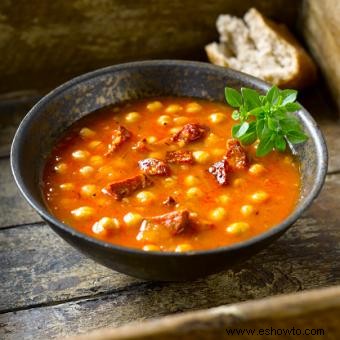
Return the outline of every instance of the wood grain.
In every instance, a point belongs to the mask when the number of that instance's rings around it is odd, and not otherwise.
[[[338,107],[340,110],[340,66],[339,62],[340,56],[340,19],[339,15],[340,9],[340,2],[337,0],[325,0],[321,1],[315,0],[303,0],[302,17],[300,27],[307,43],[328,82],[329,88]]]
[[[9,158],[8,157],[0,159],[0,228],[5,227],[22,224],[28,223],[32,223],[41,221],[41,219],[26,202],[23,197],[19,194],[19,190],[16,186],[11,172]]]
[[[251,301],[195,311],[187,312],[140,323],[135,322],[125,326],[116,328],[103,328],[86,334],[68,338],[68,340],[152,340],[160,339],[165,340],[198,340],[211,340],[229,338],[227,331],[244,330],[243,334],[236,334],[238,339],[244,340],[259,339],[263,340],[267,336],[261,335],[260,330],[269,330],[270,339],[283,339],[282,331],[287,330],[292,336],[295,328],[295,335],[302,334],[306,329],[310,334],[312,330],[319,331],[319,336],[313,336],[313,338],[321,339],[327,337],[327,339],[339,339],[340,327],[337,316],[340,312],[340,286],[327,288],[312,290]]]
[[[336,199],[340,194],[340,174],[328,175],[324,190],[304,217],[297,222],[284,236],[261,253],[235,268],[194,282],[180,283],[144,283],[106,269],[85,258],[70,247],[45,226],[28,226],[0,231],[1,239],[1,265],[4,279],[1,285],[3,291],[1,308],[3,313],[0,318],[3,334],[6,338],[26,336],[37,339],[82,332],[100,327],[121,325],[134,320],[141,320],[183,311],[204,308],[319,287],[340,284],[340,270],[337,262],[340,257],[340,232],[338,226],[340,215]],[[15,308],[17,312],[5,312]],[[3,250],[6,243],[7,249]]]
[[[0,93],[25,89],[38,89],[44,91],[57,85],[74,76],[100,67],[133,60],[165,58],[190,59],[200,59],[205,58],[203,46],[207,43],[214,40],[216,36],[215,22],[218,15],[222,13],[231,13],[241,16],[249,7],[254,6],[269,16],[294,26],[301,0],[245,0],[238,2],[231,0],[200,1],[192,0],[174,0],[170,1],[158,0],[146,1],[96,0],[79,0],[75,1],[61,0],[52,3],[38,0],[25,1],[7,0],[0,2],[0,51],[1,55],[0,72],[1,77]]]

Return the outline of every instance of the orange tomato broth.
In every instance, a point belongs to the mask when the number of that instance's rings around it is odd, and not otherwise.
[[[111,243],[129,247],[153,250],[177,251],[206,249],[229,245],[251,238],[264,232],[285,219],[293,210],[299,198],[300,186],[300,177],[299,164],[289,151],[282,153],[274,151],[264,157],[256,157],[256,144],[245,147],[250,159],[250,169],[261,168],[257,173],[249,170],[235,171],[231,176],[231,183],[227,185],[219,185],[214,176],[206,171],[212,164],[222,159],[226,151],[226,140],[231,137],[231,128],[235,123],[231,118],[232,108],[220,103],[190,98],[166,98],[168,97],[134,101],[99,110],[81,119],[71,126],[53,149],[44,169],[43,180],[43,190],[47,204],[52,214],[63,222],[88,235]],[[202,164],[186,165],[171,165],[171,176],[152,176],[153,185],[119,201],[101,191],[109,183],[139,174],[138,161],[150,157],[163,159],[170,146],[156,142],[168,137],[187,123],[199,123],[209,126],[210,131],[204,139],[190,143],[184,146],[171,146],[172,150],[177,149],[208,152],[208,159],[203,159]],[[151,243],[137,240],[140,223],[132,226],[124,223],[124,216],[130,212],[146,217],[156,216],[180,209],[187,209],[197,215],[198,220],[213,223],[214,227],[192,233],[183,233]],[[119,147],[111,156],[104,156],[112,139],[112,132],[118,125],[122,125],[132,133],[132,138]],[[117,218],[119,224],[117,228],[105,229],[100,232],[93,232],[92,226],[103,217]],[[132,150],[132,146],[144,137],[148,137],[150,152],[144,153]],[[75,215],[71,212],[83,206],[92,208],[92,212],[83,217]],[[151,198],[142,204],[136,195],[141,191],[151,192]],[[238,222],[246,223],[248,227],[242,231],[227,229],[231,225]],[[161,203],[170,195],[179,203],[173,207],[166,206]],[[129,112],[138,112],[136,123],[126,121]],[[267,198],[254,202],[253,193],[264,192]],[[147,109],[147,105],[156,101],[161,102],[160,108]],[[78,150],[85,151],[84,156],[77,159],[71,154]],[[166,115],[168,122],[164,125],[158,121],[161,115]],[[90,129],[90,133],[83,137],[80,132],[83,127]],[[81,188],[86,185],[92,185],[90,195]],[[219,121],[213,120],[213,113],[220,113]],[[165,112],[170,105],[178,105],[172,107],[174,112]],[[91,166],[89,173],[79,170]],[[249,205],[247,213],[243,205]]]

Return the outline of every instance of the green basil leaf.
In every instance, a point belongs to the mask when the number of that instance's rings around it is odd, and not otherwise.
[[[296,130],[292,131],[289,131],[286,135],[287,138],[292,144],[296,144],[305,142],[308,138],[308,137],[304,132]]]
[[[243,122],[240,126],[238,130],[235,134],[235,137],[238,138],[242,137],[247,131],[249,127],[249,123],[247,122]]]
[[[249,111],[262,105],[261,104],[259,97],[259,94],[255,90],[248,88],[241,88],[241,93],[243,97],[244,102],[247,106],[248,110]]]
[[[269,129],[274,130],[272,131],[277,131],[279,129],[279,125],[278,121],[274,118],[270,117],[269,116],[267,120]]]
[[[298,111],[301,107],[298,103],[289,103],[284,106],[287,112],[294,112]]]
[[[239,120],[240,119],[240,115],[239,111],[235,110],[234,110],[232,114],[233,115],[231,115],[233,120]]]
[[[266,155],[272,151],[275,145],[274,140],[274,136],[272,135],[270,135],[265,138],[260,140],[260,142],[256,150],[256,155],[260,157],[262,157]]]
[[[283,132],[286,133],[289,131],[300,130],[300,124],[297,118],[291,115],[286,115],[286,117],[285,118],[280,120],[280,126]]]
[[[240,142],[245,145],[249,145],[255,142],[257,138],[256,129],[256,122],[254,121],[249,124],[249,127],[246,133],[239,138]]]
[[[279,89],[275,86],[273,86],[267,93],[266,98],[268,103],[271,104],[275,104],[277,101],[279,97]]]
[[[262,105],[263,103],[264,105],[265,99],[266,101],[266,96],[265,95],[261,95],[260,94],[259,99]]]
[[[237,124],[233,126],[232,129],[232,136],[233,138],[237,138],[236,135],[238,132],[242,124]]]
[[[286,142],[283,136],[281,135],[277,135],[275,139],[275,149],[276,149],[281,152],[284,152],[286,149]]]
[[[228,87],[226,87],[225,90],[225,97],[228,104],[233,107],[236,108],[240,107],[242,104],[242,97],[240,93],[236,90],[232,88]]]
[[[258,137],[258,138],[262,139],[263,137],[263,136],[265,129],[265,124],[266,124],[264,119],[257,119],[256,124],[256,130]]]
[[[262,107],[257,107],[255,108],[250,111],[249,110],[249,115],[256,116],[258,116],[261,112],[262,114],[263,110]]]
[[[283,106],[289,103],[294,103],[297,97],[297,90],[287,89],[282,91],[281,90],[281,94],[283,98],[283,102],[282,103]]]

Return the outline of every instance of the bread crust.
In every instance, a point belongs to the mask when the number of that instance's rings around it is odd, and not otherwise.
[[[275,36],[275,37],[291,47],[294,52],[294,56],[296,63],[296,67],[291,75],[285,79],[282,78],[275,84],[283,88],[292,88],[301,89],[311,85],[317,80],[317,69],[314,62],[304,49],[290,32],[285,25],[276,23],[265,17],[258,11],[254,8],[252,8],[245,14],[244,18],[248,17],[256,20],[261,21],[261,25],[265,27],[265,29],[270,30]],[[224,55],[221,50],[221,45],[215,42],[214,42],[205,46],[205,50],[210,61],[214,64],[226,67],[230,67],[227,56]]]

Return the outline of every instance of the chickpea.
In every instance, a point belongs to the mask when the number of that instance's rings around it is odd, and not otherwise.
[[[228,226],[226,230],[228,234],[237,235],[246,232],[249,228],[249,224],[244,222],[237,222]]]
[[[245,180],[242,178],[236,178],[233,182],[233,186],[238,187],[240,187],[244,185],[245,184]]]
[[[157,142],[157,137],[153,136],[148,136],[147,138],[146,136],[147,143],[152,144],[156,142]]]
[[[202,197],[204,195],[202,191],[202,190],[197,187],[192,187],[187,190],[186,195],[189,198],[195,198]]]
[[[87,177],[93,174],[94,170],[95,169],[91,166],[85,166],[81,168],[80,168],[79,172],[84,176]]]
[[[144,245],[143,248],[144,251],[159,251],[160,249],[157,245],[149,244],[148,245]]]
[[[125,121],[129,123],[134,123],[140,120],[141,119],[141,115],[137,112],[130,112],[125,115]]]
[[[212,146],[213,146],[220,141],[220,139],[216,134],[212,133],[210,133],[207,137],[204,142],[204,145],[209,147]]]
[[[163,106],[163,104],[159,101],[153,101],[155,102],[151,102],[146,105],[148,106],[146,106],[149,111],[154,112],[161,109]]]
[[[90,159],[90,164],[94,166],[99,166],[103,164],[104,162],[103,157],[102,157],[98,155],[94,155],[96,156],[92,156]]]
[[[177,176],[170,176],[172,177],[168,177],[164,179],[164,187],[167,188],[174,186],[177,182]]]
[[[96,185],[89,184],[81,187],[81,194],[88,197],[94,196],[97,193],[98,189]]]
[[[130,212],[125,215],[124,215],[123,219],[126,225],[130,227],[134,227],[139,226],[143,219],[143,218],[140,214],[131,212]]]
[[[84,160],[89,157],[89,152],[87,151],[81,150],[77,150],[72,153],[72,157],[77,160]]]
[[[81,129],[79,133],[82,138],[87,139],[94,137],[96,134],[96,132],[86,127],[85,127]]]
[[[186,176],[184,180],[184,184],[191,187],[192,186],[199,184],[200,181],[199,180],[196,176],[191,175],[187,175],[189,176]]]
[[[219,113],[213,113],[209,116],[209,120],[214,124],[218,124],[226,120],[226,118],[227,118],[225,114],[221,113],[217,112]]]
[[[285,164],[291,165],[293,161],[291,156],[285,156],[283,161],[284,161]]]
[[[114,172],[114,170],[112,166],[108,165],[103,165],[105,166],[101,166],[98,170],[99,173],[102,174],[109,175],[109,174]]]
[[[242,214],[246,217],[250,216],[254,211],[254,207],[251,205],[243,205],[240,210]]]
[[[266,170],[264,166],[261,164],[256,163],[256,164],[251,165],[249,169],[249,172],[253,175],[257,176],[262,174]]]
[[[186,244],[185,243],[177,245],[176,249],[175,247],[175,252],[185,252],[193,250],[193,248],[190,244]]]
[[[189,122],[189,118],[184,116],[178,116],[180,117],[175,117],[173,120],[175,125],[184,125]]]
[[[182,127],[174,127],[170,129],[170,133],[172,134],[176,134],[177,133],[181,130],[182,130]]]
[[[230,196],[229,196],[225,194],[218,196],[217,201],[222,204],[228,204],[230,201]]]
[[[182,110],[183,109],[180,105],[174,104],[172,104],[168,106],[165,111],[167,113],[176,113]]]
[[[71,211],[72,215],[77,219],[79,219],[84,220],[89,218],[92,217],[95,212],[93,208],[88,206],[82,206],[84,207],[80,207]]]
[[[59,163],[54,166],[54,170],[59,174],[65,174],[67,170],[68,167],[66,163]]]
[[[226,210],[222,207],[219,207],[211,211],[209,215],[211,219],[215,221],[219,221],[223,220],[226,216],[227,214]]]
[[[61,190],[66,191],[70,191],[74,190],[75,187],[73,183],[64,183],[59,186]]]
[[[154,194],[148,191],[140,191],[136,196],[137,200],[142,204],[151,204],[155,199],[155,198]]]
[[[195,102],[190,102],[192,103],[187,104],[186,108],[186,112],[191,113],[200,112],[198,111],[202,110],[202,106]]]
[[[253,202],[258,203],[262,203],[268,200],[269,198],[269,197],[268,193],[267,193],[263,191],[258,191],[251,195],[251,198]]]
[[[88,146],[90,149],[94,149],[96,148],[100,145],[102,145],[102,142],[97,140],[93,140],[95,141],[91,141],[88,145]]]
[[[172,120],[170,116],[166,115],[162,115],[157,119],[157,123],[162,126],[165,126],[170,124]]]
[[[194,151],[193,153],[193,157],[197,163],[201,164],[205,164],[209,161],[210,157],[209,153],[205,151]]]
[[[97,234],[101,234],[101,233],[109,231],[118,230],[120,229],[120,224],[118,219],[117,218],[103,217],[92,226],[92,231]]]

